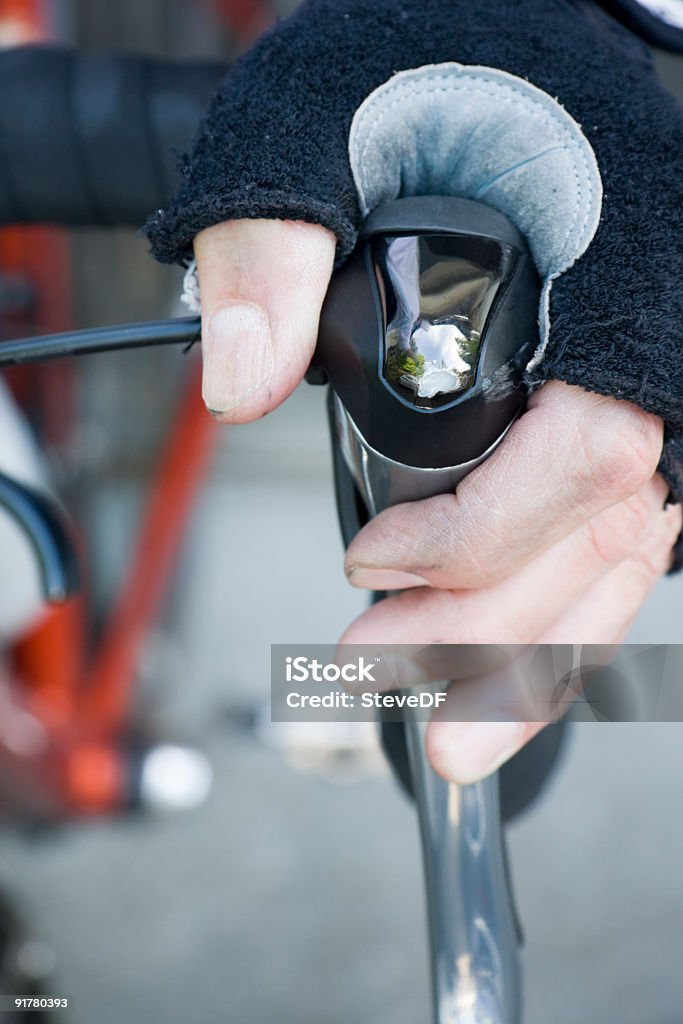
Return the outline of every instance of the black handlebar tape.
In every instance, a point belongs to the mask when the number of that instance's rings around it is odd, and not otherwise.
[[[164,60],[134,54],[84,53],[61,47],[35,46],[5,50],[0,53],[0,223],[48,223],[66,226],[142,225],[152,211],[167,204],[178,186],[178,157],[189,148],[210,99],[228,69],[226,63]]]

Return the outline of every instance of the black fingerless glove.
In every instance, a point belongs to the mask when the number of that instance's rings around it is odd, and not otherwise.
[[[235,64],[215,98],[186,166],[184,181],[171,207],[153,216],[147,227],[156,258],[166,262],[191,260],[193,236],[203,228],[232,218],[259,217],[297,219],[323,224],[337,235],[339,261],[349,254],[368,205],[406,190],[443,188],[500,206],[528,235],[545,284],[545,346],[528,369],[531,384],[553,378],[630,401],[663,418],[667,436],[661,466],[676,501],[683,499],[683,111],[658,83],[645,45],[593,3],[569,0],[307,0],[292,17],[279,23]],[[447,92],[455,105],[423,136],[407,81],[393,75],[429,65],[416,88],[440,103]],[[383,94],[362,125],[357,110],[377,89]],[[468,127],[460,142],[441,138],[460,117]],[[421,166],[432,143],[441,161],[438,172]],[[402,170],[393,177],[388,155],[396,139]],[[521,159],[514,159],[515,139],[531,132]],[[496,107],[505,112],[500,133],[490,128]],[[359,174],[367,157],[370,182],[359,188]],[[555,166],[565,177],[555,201]],[[473,177],[472,158],[480,153],[482,173]],[[601,208],[592,153],[603,192]],[[500,151],[506,154],[503,171],[495,163]],[[476,129],[488,124],[486,140]]]

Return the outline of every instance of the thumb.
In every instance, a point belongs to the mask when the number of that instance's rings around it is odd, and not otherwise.
[[[332,271],[335,249],[335,235],[319,225],[291,221],[242,219],[223,223],[200,232],[193,241],[202,300],[203,397],[207,407],[217,419],[227,423],[244,423],[258,418],[282,403],[301,381],[315,349],[320,311]]]

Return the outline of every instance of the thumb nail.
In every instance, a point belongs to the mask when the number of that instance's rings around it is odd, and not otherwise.
[[[263,309],[251,303],[233,303],[219,308],[211,314],[203,332],[202,343],[204,365],[203,376],[203,395],[205,403],[212,412],[226,412],[240,405],[264,386],[270,378],[274,364],[274,353],[269,321]]]

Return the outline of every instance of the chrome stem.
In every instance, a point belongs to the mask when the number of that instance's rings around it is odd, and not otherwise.
[[[433,771],[425,753],[426,722],[419,719],[419,711],[407,714],[405,724],[415,800],[420,821],[430,939],[434,1016],[434,1024],[518,1024],[520,1017],[520,973],[517,934],[504,857],[502,828],[500,815],[498,772],[477,783],[466,785],[449,784]]]
[[[405,711],[405,724],[414,795],[420,823],[431,951],[434,1024],[520,1024],[521,988],[517,930],[505,861],[497,773],[473,785],[450,785],[433,771],[425,753],[426,724],[418,708]],[[416,500],[456,488],[457,484],[499,444],[506,430],[485,454],[470,463],[438,470],[420,470],[388,460],[368,445],[339,399],[335,395],[335,417],[338,444],[370,516],[397,502]]]

